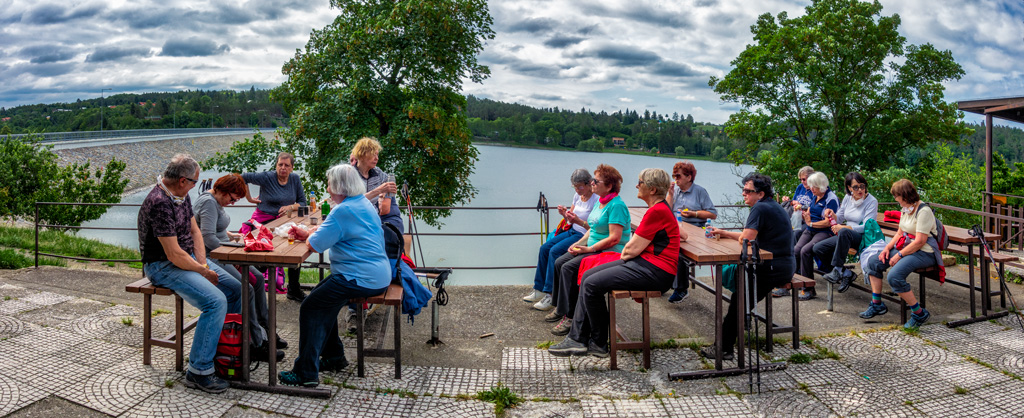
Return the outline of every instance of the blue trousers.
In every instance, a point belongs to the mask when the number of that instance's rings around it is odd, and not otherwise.
[[[318,362],[320,357],[329,358],[344,357],[344,348],[338,332],[338,315],[342,307],[346,306],[350,299],[373,296],[384,292],[387,287],[376,289],[368,289],[357,285],[354,280],[350,280],[339,274],[332,274],[319,283],[307,296],[300,306],[299,317],[300,330],[298,355],[294,362],[293,372],[297,374],[303,382],[318,381]]]
[[[216,264],[209,261],[209,268],[218,274],[218,284],[214,285],[199,273],[180,269],[169,261],[145,263],[144,271],[154,285],[172,289],[188,303],[202,311],[193,334],[193,343],[189,356],[189,371],[197,375],[208,375],[214,372],[214,357],[226,314],[240,312],[241,283]]]
[[[906,279],[915,270],[922,268],[933,266],[936,264],[935,255],[924,251],[917,251],[899,260],[895,265],[890,267],[888,263],[884,263],[878,260],[877,256],[869,260],[866,273],[870,276],[881,278],[885,271],[889,269],[888,281],[894,293],[905,293],[913,290]],[[895,249],[892,249],[889,254],[890,258],[895,256],[899,252]]]
[[[555,262],[561,255],[565,254],[570,246],[581,238],[582,234],[573,229],[569,230],[556,235],[541,246],[539,252],[538,263],[536,271],[534,289],[549,294],[552,292],[555,274]]]

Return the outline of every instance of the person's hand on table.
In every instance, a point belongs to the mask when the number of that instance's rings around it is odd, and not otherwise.
[[[696,211],[682,210],[681,209],[680,213],[682,217],[689,217],[687,218],[693,217],[697,217]]]
[[[311,234],[318,228],[318,226],[314,226],[307,230],[303,230],[303,229],[293,225],[289,231],[289,235],[293,236],[296,240],[301,241],[306,241]]]
[[[284,216],[289,210],[293,210],[297,209],[298,205],[297,202],[296,204],[290,205],[285,205],[280,207],[278,212],[278,216]],[[295,207],[292,206],[294,205]]]
[[[230,241],[238,241],[242,238],[242,234],[237,233],[230,231],[225,231]]]

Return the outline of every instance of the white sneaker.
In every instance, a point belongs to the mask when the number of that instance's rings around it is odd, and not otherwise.
[[[531,293],[523,297],[523,301],[533,303],[540,301],[547,294],[537,290],[533,290]]]
[[[552,297],[547,293],[540,301],[533,305],[533,308],[540,311],[547,311],[553,309],[554,305],[552,303]]]

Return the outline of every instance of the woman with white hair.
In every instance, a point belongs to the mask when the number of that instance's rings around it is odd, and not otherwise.
[[[331,274],[313,289],[300,306],[299,321],[300,326],[299,351],[292,370],[280,372],[279,377],[283,384],[298,386],[315,387],[319,382],[318,375],[319,371],[336,371],[345,368],[348,364],[338,332],[338,313],[351,299],[373,296],[385,291],[390,282],[391,270],[385,251],[380,219],[373,205],[363,195],[366,191],[365,185],[355,167],[345,164],[331,167],[327,172],[328,192],[335,205],[321,225],[309,231],[293,228],[291,232],[299,240],[306,240],[310,249],[319,253],[329,250]]]
[[[808,177],[807,181],[808,187],[814,197],[812,201],[803,211],[802,217],[806,226],[796,242],[793,252],[796,258],[798,274],[808,278],[813,278],[814,270],[814,259],[813,248],[815,244],[832,236],[831,224],[830,219],[825,216],[826,211],[837,212],[839,208],[839,200],[829,186],[829,182],[826,176],[820,172],[815,172]],[[808,300],[814,298],[816,294],[813,287],[800,295],[800,300]]]

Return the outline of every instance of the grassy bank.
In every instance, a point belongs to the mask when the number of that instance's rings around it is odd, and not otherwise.
[[[39,237],[39,248],[40,252],[95,259],[141,259],[140,253],[136,250],[100,242],[96,240],[78,237],[74,235],[53,230],[42,230]],[[0,268],[8,269],[28,267],[34,265],[35,237],[34,229],[3,225],[0,228]],[[66,266],[66,260],[47,257],[40,257],[40,264]],[[130,267],[141,268],[141,263],[128,263]]]
[[[683,160],[697,160],[717,162],[730,162],[728,161],[718,161],[713,159],[708,156],[690,155],[660,154],[656,154],[644,151],[634,150],[629,150],[621,148],[604,148],[603,153],[610,153],[636,155],[674,159]],[[529,145],[510,142],[492,141],[484,141],[474,140],[473,145],[480,145],[501,146],[515,148],[538,149],[556,151],[581,152],[592,152],[590,151],[579,151],[575,149],[556,145]]]

